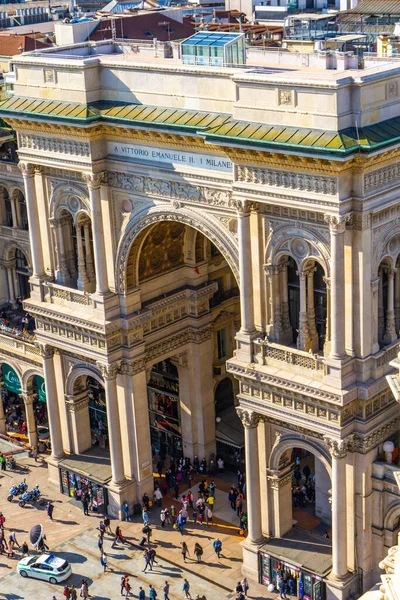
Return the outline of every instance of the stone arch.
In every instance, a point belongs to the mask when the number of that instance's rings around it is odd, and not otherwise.
[[[23,374],[22,370],[18,364],[15,360],[7,356],[2,356],[4,355],[0,354],[0,367],[4,364],[8,364],[17,374],[21,383],[21,388],[22,386]]]
[[[30,368],[25,371],[24,371],[22,375],[21,386],[23,390],[26,390],[32,387],[33,378],[37,375],[37,376],[44,377],[43,371],[41,371],[37,368]]]
[[[304,449],[312,453],[319,459],[326,469],[332,481],[332,466],[329,451],[316,441],[314,440],[305,439],[295,434],[284,434],[274,446],[272,449],[269,460],[269,468],[274,471],[279,471],[279,462],[283,453],[290,449],[296,447]]]
[[[32,265],[30,253],[26,249],[16,242],[12,241],[5,246],[4,252],[4,260],[13,260],[15,257],[15,250],[19,250],[23,253],[26,258],[29,269],[32,269]]]
[[[79,212],[85,212],[90,218],[91,214],[87,190],[83,185],[76,185],[72,186],[63,182],[53,187],[50,196],[50,218],[58,218],[63,209],[67,211],[72,215],[74,223]]]
[[[287,255],[292,256],[300,268],[301,264],[305,261],[312,260],[319,262],[324,270],[327,277],[330,277],[330,253],[329,246],[324,238],[322,234],[313,230],[302,228],[301,229],[285,224],[275,229],[268,240],[265,251],[265,263],[276,266],[282,256]]]
[[[384,228],[378,239],[374,240],[373,247],[374,248],[373,255],[372,268],[373,277],[377,277],[380,264],[385,259],[389,259],[391,266],[395,267],[396,261],[400,253],[400,225],[391,223]]]
[[[66,395],[71,396],[74,394],[74,387],[75,383],[79,377],[84,376],[89,376],[94,378],[98,383],[104,387],[104,382],[99,370],[96,367],[85,364],[77,364],[72,367],[67,375],[66,381],[65,390]]]
[[[400,503],[396,503],[391,505],[386,514],[384,518],[384,529],[389,531],[393,531],[398,525],[400,517]]]
[[[129,254],[132,245],[138,236],[148,227],[160,221],[174,221],[182,223],[202,233],[219,249],[230,267],[239,284],[239,264],[237,243],[233,236],[227,233],[226,229],[222,229],[220,225],[212,215],[203,213],[199,211],[195,212],[190,209],[163,205],[147,207],[135,215],[127,225],[125,232],[119,244],[116,262],[116,279],[115,286],[117,293],[126,294],[126,267]]]

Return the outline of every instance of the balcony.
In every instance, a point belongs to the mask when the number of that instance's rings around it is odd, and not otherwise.
[[[306,352],[293,347],[285,346],[276,343],[272,343],[266,340],[258,339],[254,341],[254,362],[259,365],[272,366],[284,369],[285,364],[290,365],[293,373],[293,369],[299,373],[305,374],[312,378],[322,379],[325,374],[324,363],[324,358],[319,355]]]

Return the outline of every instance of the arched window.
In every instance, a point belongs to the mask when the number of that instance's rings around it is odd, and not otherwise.
[[[27,260],[25,254],[21,250],[17,248],[15,252],[16,268],[16,272],[18,283],[18,289],[19,295],[22,299],[26,299],[30,296],[29,275],[29,268]]]

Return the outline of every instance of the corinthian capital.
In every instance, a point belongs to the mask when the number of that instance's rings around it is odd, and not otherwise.
[[[114,379],[117,377],[119,369],[119,365],[118,363],[106,364],[98,362],[97,365],[98,369],[99,369],[104,380],[109,380]]]
[[[324,439],[329,449],[331,456],[335,458],[344,458],[347,454],[350,449],[351,445],[351,440],[347,439],[343,440],[333,439],[325,436]]]
[[[337,234],[344,233],[346,228],[346,224],[351,222],[353,214],[349,213],[344,215],[325,215],[325,222],[329,223],[330,233]]]
[[[18,162],[18,167],[24,177],[33,177],[34,175],[34,167],[35,166],[30,163],[24,162]]]
[[[36,345],[39,349],[40,354],[43,359],[49,359],[53,357],[55,352],[53,347],[52,347],[47,344],[40,343],[36,343]]]
[[[239,407],[235,409],[244,427],[248,429],[255,428],[257,427],[259,423],[265,420],[264,416],[254,412],[243,409]]]
[[[100,185],[106,182],[107,180],[107,174],[106,170],[101,172],[95,173],[82,173],[82,176],[88,187],[94,189],[100,187]]]

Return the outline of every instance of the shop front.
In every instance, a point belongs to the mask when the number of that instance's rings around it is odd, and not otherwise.
[[[109,447],[108,424],[106,407],[105,392],[103,387],[92,377],[87,377],[87,390],[89,402],[89,415],[92,441],[92,445],[98,446],[108,451]]]
[[[7,433],[16,434],[14,433],[19,433],[25,436],[27,435],[27,429],[24,402],[20,395],[21,389],[20,379],[14,369],[9,365],[5,363],[2,366],[1,389],[1,395],[3,403]]]
[[[60,489],[61,493],[79,501],[85,496],[88,498],[89,508],[92,512],[96,512],[99,514],[107,514],[107,489],[103,484],[93,479],[90,479],[85,475],[80,474],[66,468],[61,467],[59,470],[60,478]]]
[[[260,582],[266,586],[273,585],[277,592],[277,577],[280,573],[286,581],[287,587],[287,594],[299,600],[325,600],[325,596],[326,587],[323,576],[311,572],[300,566],[296,566],[260,550],[259,556],[260,564]]]
[[[176,367],[168,360],[154,366],[150,374],[150,378],[147,385],[150,423],[151,442],[153,455],[158,454],[163,458],[170,456],[174,458],[179,458],[183,455],[181,421],[180,416],[179,387],[179,381]]]

